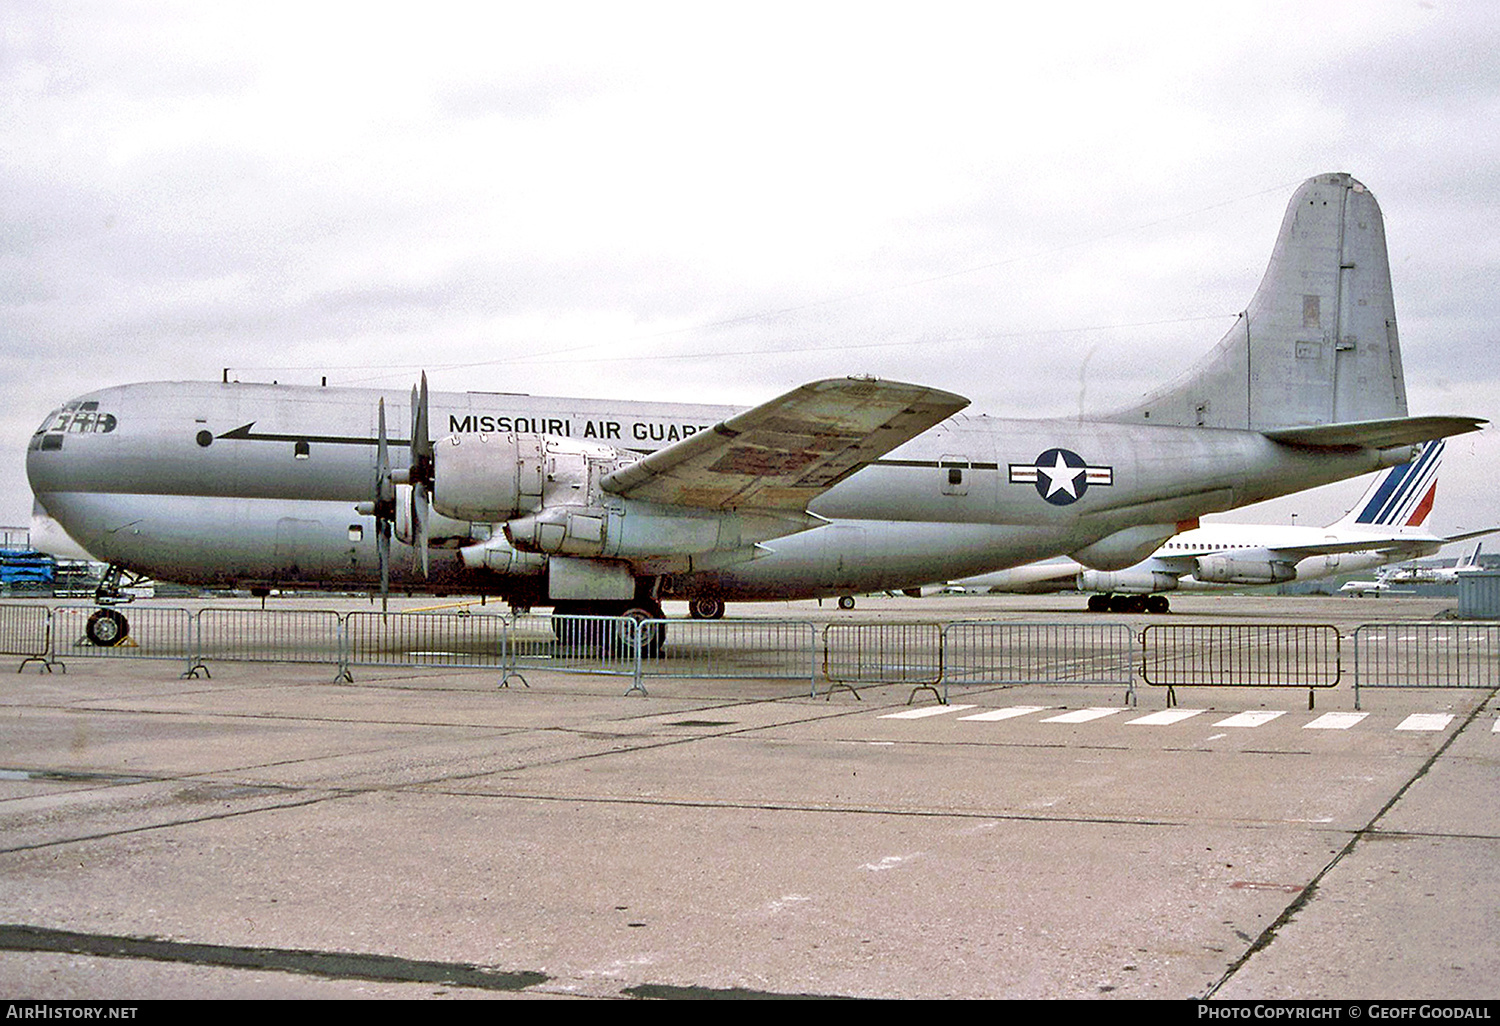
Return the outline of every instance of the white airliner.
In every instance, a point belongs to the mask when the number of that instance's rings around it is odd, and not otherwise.
[[[950,582],[946,590],[965,592],[1091,592],[1089,610],[1121,612],[1167,612],[1170,606],[1163,592],[1221,585],[1267,585],[1332,576],[1434,554],[1444,545],[1500,530],[1496,527],[1449,536],[1436,535],[1421,527],[1433,506],[1445,442],[1440,439],[1426,443],[1416,461],[1391,468],[1375,478],[1357,504],[1342,518],[1323,528],[1288,526],[1218,523],[1191,527],[1167,542],[1149,558],[1123,571],[1094,570],[1071,560],[1054,560]]]
[[[214,382],[158,382],[104,388],[69,401],[45,417],[26,454],[42,538],[53,528],[114,568],[182,582],[247,587],[383,587],[494,594],[522,606],[552,606],[556,612],[657,617],[664,598],[689,598],[696,616],[721,616],[725,601],[850,595],[969,576],[1063,554],[1094,570],[1132,567],[1197,517],[1409,462],[1425,440],[1478,429],[1473,417],[1408,417],[1382,215],[1372,193],[1346,173],[1307,180],[1292,197],[1267,270],[1249,306],[1218,345],[1183,377],[1124,409],[1085,418],[1022,420],[958,414],[968,400],[936,388],[860,379],[816,381],[752,409],[477,393],[390,392]],[[106,641],[128,629],[117,611],[101,610],[95,622]],[[411,428],[405,439],[387,437],[386,414]]]

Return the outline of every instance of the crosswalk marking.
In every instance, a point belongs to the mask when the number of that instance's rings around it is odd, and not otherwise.
[[[1260,711],[1247,711],[1236,714],[1212,724],[1217,727],[1256,727],[1275,719],[1285,714],[1285,711],[1258,710]]]
[[[1043,711],[1049,707],[1035,706],[1015,706],[962,717],[958,718],[967,721],[995,722]]]
[[[1304,725],[1304,729],[1348,729],[1358,723],[1366,717],[1367,713],[1332,712],[1326,713],[1309,723]]]
[[[1047,723],[1082,723],[1108,716],[1120,711],[1120,708],[1105,708],[1096,707],[1087,708],[1047,718],[1040,721]]]
[[[1198,709],[1185,709],[1175,708],[1156,712],[1127,721],[1127,725],[1170,725],[1200,714],[1206,710]]]
[[[1409,731],[1439,731],[1443,729],[1451,722],[1454,717],[1448,714],[1423,714],[1415,713],[1406,717],[1395,729]]]
[[[955,718],[965,721],[994,723],[1057,709],[1053,706],[1020,705],[987,710]],[[1457,716],[1449,713],[1412,713],[1392,729],[1402,731],[1435,732],[1445,730]],[[1252,728],[1264,725],[1286,715],[1286,710],[1254,710],[1236,713],[1213,722],[1212,727]],[[1210,710],[1171,708],[1150,713],[1125,721],[1126,725],[1167,726],[1191,719]],[[1102,719],[1126,710],[1119,707],[1089,707],[1060,713],[1032,722],[1078,724]],[[1301,729],[1347,730],[1360,723],[1371,714],[1364,712],[1328,712],[1303,725]],[[962,712],[979,707],[973,704],[953,704],[918,707],[893,713],[879,714],[879,718],[913,720]],[[1490,733],[1500,735],[1500,717],[1492,725]]]
[[[923,707],[890,714],[884,714],[879,718],[908,719],[917,719],[956,712],[976,707],[970,703],[963,705],[944,705]]]

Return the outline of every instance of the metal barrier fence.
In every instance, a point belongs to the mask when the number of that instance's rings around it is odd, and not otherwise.
[[[194,668],[207,672],[207,661],[326,663],[334,663],[344,670],[343,615],[326,610],[204,608],[194,616],[195,627]]]
[[[917,623],[864,623],[860,624],[827,624],[823,630],[823,676],[831,686],[841,686],[854,690],[855,685],[905,684],[937,693],[936,686],[943,680],[943,654],[941,625]]]
[[[810,696],[817,694],[818,634],[815,624],[805,621],[725,619],[703,620],[646,621],[642,626],[648,630],[657,625],[666,633],[657,658],[643,655],[639,671],[642,677],[716,679],[807,680]]]
[[[1169,688],[1168,704],[1175,704],[1175,686],[1208,685],[1219,687],[1308,687],[1310,709],[1313,702],[1313,689],[1335,687],[1341,678],[1340,635],[1332,625],[1279,625],[1257,624],[1221,625],[1149,625],[1141,633],[1142,658],[1140,675],[1147,684]]]
[[[188,673],[192,673],[196,662],[195,614],[184,608],[144,606],[130,606],[128,618],[115,608],[86,605],[52,606],[52,662],[65,664],[66,658],[99,658],[135,660],[182,660]]]
[[[503,685],[532,669],[632,678],[628,691],[645,692],[645,680],[667,678],[805,680],[810,694],[817,695],[819,672],[830,686],[905,684],[933,690],[945,703],[950,684],[1097,684],[1125,686],[1134,700],[1134,644],[1140,643],[1139,673],[1145,683],[1170,689],[1185,686],[1309,688],[1334,688],[1342,678],[1341,637],[1332,625],[1222,624],[1151,624],[1136,636],[1126,623],[1074,622],[837,623],[823,626],[794,620],[633,620],[628,618],[439,612],[390,613],[208,608],[195,612],[178,607],[0,604],[0,653],[54,666],[69,658],[182,660],[188,673],[205,672],[210,661],[329,663],[337,666],[340,679],[351,679],[352,666],[448,667],[501,670]],[[1355,706],[1362,687],[1500,687],[1500,623],[1421,623],[1364,624],[1353,631]]]
[[[962,622],[946,625],[943,630],[943,679],[946,684],[1039,683],[1064,684],[1099,684],[1125,687],[1133,697],[1136,635],[1127,624],[1094,622],[1066,623],[1024,623],[1002,622]]]
[[[50,670],[51,666],[49,659],[51,618],[49,609],[44,606],[21,604],[0,604],[0,654],[24,657],[17,673],[29,662],[40,662]]]
[[[1355,709],[1360,709],[1360,688],[1415,687],[1460,687],[1493,688],[1500,686],[1500,623],[1392,623],[1360,625],[1353,633]]]

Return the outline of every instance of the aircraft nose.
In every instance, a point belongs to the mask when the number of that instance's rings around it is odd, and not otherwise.
[[[63,455],[68,450],[67,443],[70,437],[113,434],[119,423],[114,413],[101,409],[100,399],[83,397],[66,402],[49,413],[33,434],[28,444],[26,464],[28,477],[34,493],[62,490],[66,483],[63,475],[68,462]]]

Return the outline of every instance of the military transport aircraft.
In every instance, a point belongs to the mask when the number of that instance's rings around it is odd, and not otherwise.
[[[497,594],[518,605],[551,605],[555,612],[657,617],[664,597],[689,598],[696,616],[721,615],[724,601],[831,596],[920,586],[1066,554],[1093,569],[1133,566],[1197,517],[1407,462],[1425,440],[1478,429],[1472,417],[1408,417],[1382,216],[1372,193],[1345,173],[1310,178],[1292,196],[1268,269],[1245,313],[1200,364],[1133,406],[1087,419],[1017,420],[962,414],[966,399],[928,387],[864,379],[819,380],[752,409],[478,393],[432,393],[208,382],[158,382],[104,388],[65,403],[45,419],[30,442],[26,466],[39,512],[101,562],[163,579],[208,585],[375,588],[388,572],[395,588]],[[101,611],[95,623],[105,641],[127,628],[115,611]],[[387,438],[385,412],[411,426],[407,438]],[[391,559],[392,535],[413,552]]]
[[[1442,537],[1421,527],[1433,506],[1445,441],[1430,441],[1412,463],[1394,466],[1375,478],[1360,500],[1345,516],[1325,527],[1216,523],[1189,528],[1165,543],[1149,558],[1122,571],[1095,570],[1068,559],[1057,559],[950,582],[942,590],[964,593],[1009,593],[1092,592],[1087,605],[1091,611],[1166,613],[1170,607],[1165,592],[1216,587],[1266,585],[1323,578],[1430,555],[1448,544],[1500,531],[1499,526]]]

